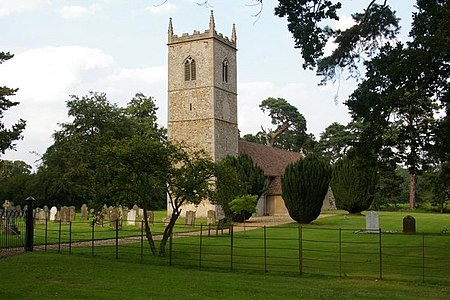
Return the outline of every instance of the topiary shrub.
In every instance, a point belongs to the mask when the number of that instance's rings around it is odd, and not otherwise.
[[[336,207],[347,211],[351,214],[356,214],[368,209],[373,202],[377,180],[377,170],[376,159],[369,155],[363,158],[359,156],[347,156],[337,161],[333,168],[332,178],[330,183],[335,199]]]
[[[323,201],[328,189],[332,171],[330,165],[323,160],[318,158],[315,154],[311,154],[298,161],[287,166],[284,174],[281,180],[282,188],[282,195],[287,209],[291,218],[299,223],[309,223],[314,220],[319,216]]]

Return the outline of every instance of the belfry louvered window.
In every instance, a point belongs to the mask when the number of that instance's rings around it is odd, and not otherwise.
[[[229,60],[225,59],[222,64],[222,81],[226,83],[228,82],[228,61]]]
[[[196,63],[194,59],[190,57],[186,59],[184,64],[185,72],[185,81],[189,81],[196,80]]]

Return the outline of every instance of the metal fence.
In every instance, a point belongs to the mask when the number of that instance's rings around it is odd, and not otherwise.
[[[407,234],[383,231],[382,229],[369,233],[364,230],[352,229],[341,229],[292,225],[272,227],[232,226],[219,228],[215,226],[199,225],[193,226],[177,225],[167,247],[166,257],[151,257],[142,221],[133,226],[116,223],[99,226],[91,222],[74,222],[64,223],[60,222],[35,225],[35,249],[40,250],[85,255],[154,264],[165,264],[187,268],[201,268],[213,270],[223,270],[288,274],[312,274],[333,276],[432,282],[450,284],[450,257],[447,252],[450,246],[450,235],[425,233]],[[165,223],[155,223],[150,226],[156,240],[161,236]]]
[[[0,211],[0,249],[1,255],[6,255],[9,253],[15,253],[24,251],[25,241],[25,213],[21,210],[17,210],[14,208],[9,209]]]

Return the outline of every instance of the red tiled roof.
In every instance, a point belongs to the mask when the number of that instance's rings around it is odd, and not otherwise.
[[[293,152],[284,150],[277,148],[255,143],[250,142],[243,140],[239,140],[239,154],[246,154],[250,156],[257,165],[261,167],[264,171],[264,175],[271,177],[280,177],[284,174],[284,170],[287,165],[298,160],[303,157],[303,154],[299,152]]]

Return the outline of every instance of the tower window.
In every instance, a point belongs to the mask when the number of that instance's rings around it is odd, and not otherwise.
[[[222,81],[226,83],[228,82],[228,61],[229,60],[225,59],[222,64]]]
[[[191,81],[196,80],[196,63],[194,59],[190,57],[186,59],[184,64],[185,74],[185,81]]]

